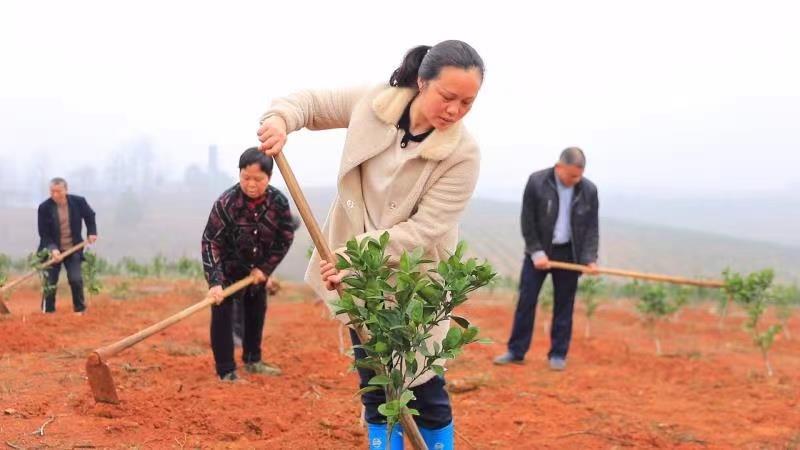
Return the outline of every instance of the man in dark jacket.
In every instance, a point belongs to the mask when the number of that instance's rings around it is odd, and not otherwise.
[[[95,213],[83,197],[68,194],[68,183],[62,178],[53,178],[50,183],[50,198],[39,205],[38,212],[38,228],[40,243],[37,251],[47,250],[56,263],[46,271],[46,284],[43,288],[42,310],[45,314],[55,312],[56,288],[62,264],[66,267],[68,281],[71,289],[74,313],[83,314],[86,309],[81,268],[83,257],[82,251],[70,255],[62,260],[61,253],[83,241],[82,234],[83,221],[86,223],[89,244],[93,244],[97,238]]]
[[[242,356],[246,371],[257,374],[276,375],[280,373],[279,369],[262,361],[261,346],[267,302],[266,282],[288,251],[293,241],[295,226],[287,198],[277,189],[269,185],[273,167],[273,159],[252,147],[241,155],[239,162],[240,182],[223,193],[213,205],[202,239],[202,256],[205,274],[210,288],[209,295],[218,301],[212,308],[211,329],[211,344],[214,355],[217,374],[224,381],[234,381],[238,379],[234,357],[233,325],[234,303],[240,297],[244,318]],[[255,276],[256,283],[225,300],[222,296],[222,289],[249,275]]]
[[[571,338],[573,309],[580,273],[571,271],[550,268],[550,260],[588,265],[591,271],[596,269],[599,235],[598,211],[599,207],[597,189],[594,184],[583,176],[586,160],[583,151],[576,147],[570,147],[563,151],[555,167],[536,172],[530,176],[524,193],[521,218],[522,230],[526,246],[519,288],[519,297],[507,352],[495,359],[495,364],[521,363],[530,346],[534,327],[535,313],[538,296],[548,273],[552,276],[554,296],[550,351],[548,357],[552,370],[563,370],[566,365],[566,358]]]

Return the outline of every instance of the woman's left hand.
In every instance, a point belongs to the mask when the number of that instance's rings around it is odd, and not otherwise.
[[[342,281],[342,279],[349,275],[349,271],[346,270],[342,271],[338,271],[333,263],[329,263],[324,260],[320,260],[320,272],[322,281],[324,282],[327,290],[332,291],[337,290]]]

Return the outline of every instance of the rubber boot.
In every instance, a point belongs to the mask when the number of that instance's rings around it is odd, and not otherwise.
[[[454,426],[452,421],[451,423],[444,427],[439,429],[429,429],[422,427],[419,428],[422,436],[429,450],[454,450]]]
[[[392,430],[390,447],[386,446],[387,434],[387,424],[368,424],[368,434],[369,450],[385,450],[388,448],[391,450],[403,450],[404,446],[402,429],[400,424],[396,424]]]

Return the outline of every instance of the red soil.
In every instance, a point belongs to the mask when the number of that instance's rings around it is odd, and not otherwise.
[[[94,348],[126,336],[202,298],[202,287],[186,282],[149,281],[136,298],[112,301],[106,294],[92,299],[87,316],[73,316],[67,291],[60,293],[57,314],[48,317],[38,313],[38,295],[32,286],[17,291],[8,303],[13,315],[0,318],[0,445],[23,448],[204,448],[337,449],[366,448],[366,437],[359,423],[360,403],[353,395],[358,377],[348,370],[349,358],[339,353],[338,324],[325,318],[323,306],[312,301],[309,290],[292,285],[270,300],[264,342],[264,358],[284,368],[283,376],[266,378],[247,375],[248,384],[223,384],[216,380],[208,339],[208,311],[201,312],[109,360],[122,403],[118,405],[94,403],[84,371],[85,356]],[[576,311],[575,331],[567,371],[558,374],[547,369],[545,358],[548,343],[539,320],[533,347],[525,366],[493,367],[491,359],[503,351],[513,312],[512,295],[476,296],[460,313],[473,321],[496,344],[471,346],[449,369],[457,433],[458,449],[555,448],[796,448],[800,446],[800,342],[778,338],[771,355],[776,376],[765,378],[761,358],[740,325],[743,317],[730,317],[724,332],[717,329],[717,318],[704,307],[689,308],[677,323],[667,323],[660,329],[665,355],[658,358],[632,307],[625,302],[604,302],[593,322],[593,338],[585,339],[583,310]],[[42,437],[31,434],[53,416]],[[800,319],[791,324],[800,335]]]

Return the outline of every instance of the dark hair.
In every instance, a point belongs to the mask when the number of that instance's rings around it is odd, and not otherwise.
[[[472,68],[477,68],[482,80],[484,75],[484,62],[475,49],[465,42],[457,40],[448,40],[439,43],[432,47],[424,45],[415,47],[407,52],[401,64],[392,74],[388,83],[392,86],[417,88],[417,79],[430,80],[437,78],[444,67],[452,66],[468,70]]]
[[[561,164],[576,166],[580,168],[585,168],[586,164],[586,158],[584,152],[580,148],[576,147],[568,147],[562,151],[559,160]]]
[[[69,187],[68,186],[67,181],[63,178],[59,177],[55,177],[50,180],[50,184],[53,185],[63,185],[65,189]]]
[[[244,169],[250,165],[257,164],[260,166],[261,170],[271,177],[273,169],[273,160],[271,156],[265,154],[256,147],[251,147],[244,151],[239,160],[239,170]]]

